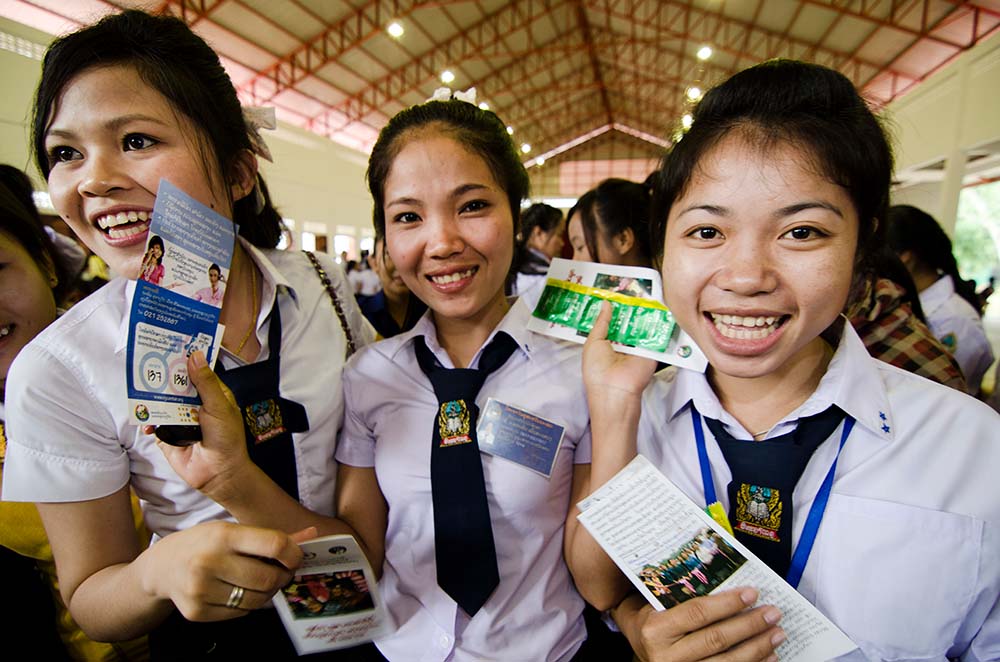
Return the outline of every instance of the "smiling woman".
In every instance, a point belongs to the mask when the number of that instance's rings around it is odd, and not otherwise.
[[[121,276],[72,309],[22,350],[10,373],[8,388],[9,451],[3,498],[37,502],[58,565],[60,589],[75,618],[91,637],[111,642],[149,633],[154,655],[169,659],[198,659],[209,651],[221,657],[289,657],[294,651],[275,615],[264,607],[302,559],[293,534],[342,531],[332,518],[335,485],[334,442],[342,413],[340,371],[352,341],[361,347],[372,338],[339,269],[325,258],[314,268],[305,254],[276,251],[281,221],[257,172],[257,160],[235,91],[216,54],[180,20],[127,10],[55,41],[46,54],[34,110],[34,143],[38,165],[47,178],[54,207],[82,241]],[[162,277],[163,242],[147,232],[159,185],[163,178],[240,226],[224,297],[212,286],[200,295],[222,306],[221,321],[226,327],[217,364],[241,407],[267,400],[298,416],[259,444],[237,417],[231,436],[212,435],[212,393],[223,408],[229,405],[200,353],[194,353],[187,367],[203,398],[203,442],[183,449],[164,445],[128,415],[125,394],[127,317],[136,277],[156,282]],[[136,491],[157,542],[143,550],[134,539],[128,489]]]
[[[892,161],[889,145],[876,119],[845,76],[822,66],[775,60],[740,72],[703,97],[690,131],[665,158],[654,183],[653,232],[661,263],[666,303],[710,359],[707,374],[667,369],[651,380],[650,362],[615,352],[602,335],[609,319],[605,310],[587,343],[584,369],[595,445],[619,448],[619,466],[641,452],[696,502],[725,511],[737,538],[811,601],[860,647],[846,660],[994,659],[1000,652],[1000,498],[991,487],[1000,452],[995,440],[1000,417],[975,399],[872,358],[841,312],[853,288],[865,281],[883,243]],[[737,659],[767,659],[787,635],[774,625],[782,616],[772,605],[744,612],[740,603],[754,591],[736,591],[695,599],[657,614],[637,594],[627,595],[613,613],[641,656],[652,650],[685,659],[691,637],[711,640]],[[690,628],[690,613],[711,614],[708,627]],[[593,475],[615,469],[594,457]]]

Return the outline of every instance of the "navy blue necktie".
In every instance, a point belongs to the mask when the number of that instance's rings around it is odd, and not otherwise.
[[[791,432],[761,441],[737,440],[728,433],[721,422],[705,417],[705,423],[715,437],[732,473],[732,480],[728,487],[730,505],[729,518],[737,538],[783,578],[787,575],[792,555],[791,543],[793,510],[792,493],[813,453],[836,429],[844,419],[845,413],[834,404],[822,412],[799,420],[796,428]]]
[[[431,479],[437,575],[438,584],[470,616],[474,616],[499,584],[499,572],[482,465],[476,434],[476,424],[479,412],[475,400],[488,375],[504,364],[518,345],[508,334],[499,331],[480,356],[479,369],[446,369],[439,364],[421,336],[415,338],[414,347],[419,365],[430,381],[440,404],[432,426]]]

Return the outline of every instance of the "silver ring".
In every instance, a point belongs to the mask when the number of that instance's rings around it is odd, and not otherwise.
[[[234,585],[227,601],[226,606],[227,608],[238,609],[242,602],[245,590],[240,586]]]

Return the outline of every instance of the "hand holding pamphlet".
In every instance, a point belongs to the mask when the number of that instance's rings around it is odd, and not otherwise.
[[[806,662],[836,658],[855,649],[856,645],[828,619],[677,488],[641,454],[603,486],[578,504],[581,513],[578,518],[609,556],[656,610],[661,611],[692,598],[737,586],[753,586],[759,590],[759,604],[775,605],[783,614],[781,625],[788,639],[776,649],[780,660]]]
[[[297,651],[301,655],[353,646],[367,642],[389,631],[389,620],[377,589],[376,579],[366,558],[352,535],[333,535],[301,543],[304,559],[291,583],[282,589],[272,600]]]
[[[607,337],[617,351],[636,355],[704,373],[708,360],[690,337],[678,327],[672,314],[663,302],[663,292],[660,274],[653,269],[568,260],[556,258],[550,264],[546,284],[528,324],[530,330],[555,337],[583,343],[594,324],[604,300],[612,304],[612,316]]]

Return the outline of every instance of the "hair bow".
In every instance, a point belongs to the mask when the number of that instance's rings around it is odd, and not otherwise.
[[[260,133],[260,129],[276,129],[275,107],[261,107],[243,106],[242,112],[251,146],[251,151],[263,159],[273,163],[273,159],[269,149]]]
[[[477,93],[475,87],[471,87],[464,91],[454,91],[446,87],[442,87],[436,89],[432,95],[427,101],[440,101],[457,100],[476,105],[476,97]]]

